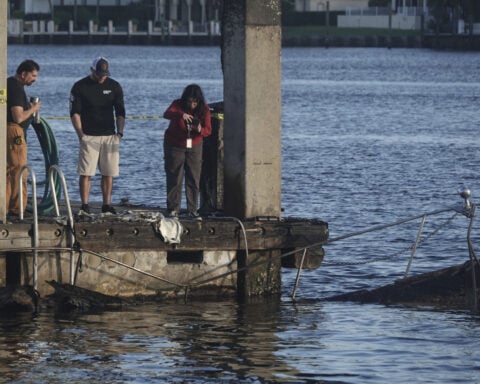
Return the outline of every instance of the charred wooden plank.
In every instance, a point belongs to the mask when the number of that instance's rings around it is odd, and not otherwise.
[[[19,222],[21,223],[7,224],[0,224],[0,251],[4,250],[8,250],[12,248],[28,248],[32,246],[32,240],[33,228],[31,223]],[[38,239],[40,247],[60,247],[65,239],[66,227],[55,223],[39,223],[38,228]]]
[[[422,305],[466,309],[470,309],[474,307],[472,277],[472,266],[469,261],[463,264],[398,280],[391,284],[378,288],[370,290],[362,290],[330,297],[325,300],[329,301],[351,301],[365,303],[420,305]],[[480,268],[477,264],[475,271],[477,278],[477,285],[476,289],[478,290]]]
[[[55,290],[55,293],[49,296],[49,299],[52,299],[60,309],[69,311],[70,310],[84,310],[101,309],[121,307],[122,305],[131,304],[131,300],[124,298],[110,296],[72,285],[59,283],[53,280],[46,283],[50,284]]]
[[[208,219],[202,221],[182,220],[183,232],[180,243],[174,245],[165,243],[160,234],[156,233],[152,224],[140,222],[115,222],[91,223],[83,222],[75,224],[76,238],[81,247],[99,251],[110,250],[129,249],[184,250],[243,250],[247,248],[252,250],[273,249],[292,249],[304,247],[314,243],[328,240],[328,226],[325,222],[300,221],[279,221],[275,222],[247,221],[243,223],[245,234],[239,224],[235,221]]]
[[[15,286],[10,286],[0,288],[0,310],[7,312],[30,312],[38,310],[39,301],[39,297],[38,293],[34,290],[32,286]]]

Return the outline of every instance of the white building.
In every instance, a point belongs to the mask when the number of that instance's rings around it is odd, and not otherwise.
[[[296,12],[319,12],[326,11],[328,2],[330,12],[331,11],[344,11],[348,8],[363,8],[368,7],[368,0],[295,0],[294,8]]]
[[[345,12],[345,15],[339,15],[337,18],[337,27],[374,28],[389,28],[390,23],[394,29],[420,29],[423,15],[428,15],[428,0],[390,0],[390,8],[369,7],[369,0],[295,0],[295,11],[300,12],[321,12],[327,10],[327,4],[330,11],[336,11]],[[389,16],[390,9],[393,11],[391,20]]]
[[[348,9],[361,9],[368,8],[369,4],[369,0],[295,0],[295,11],[300,12],[317,12],[326,11],[328,2],[330,12],[331,11],[344,11]],[[425,13],[428,6],[428,0],[391,0],[391,7],[394,11],[399,8],[419,7],[423,8]]]

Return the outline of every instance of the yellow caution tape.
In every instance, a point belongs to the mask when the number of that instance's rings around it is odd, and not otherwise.
[[[163,117],[164,116],[156,115],[152,115],[150,116],[127,116],[126,119],[129,120],[143,120],[162,119]],[[70,117],[45,117],[44,115],[44,119],[49,120],[70,120]]]
[[[7,103],[7,89],[5,88],[0,88],[0,104],[2,104],[2,105]]]
[[[224,118],[224,114],[222,113],[212,113],[211,116],[218,119],[219,120],[223,120]]]
[[[163,116],[159,115],[141,115],[137,116],[127,116],[126,119],[129,120],[146,120],[163,119]],[[70,117],[64,116],[66,117],[47,117],[43,116],[44,119],[49,120],[70,120]],[[212,113],[211,116],[220,120],[224,120],[224,114],[222,113]],[[0,96],[1,98],[1,94],[0,92]]]

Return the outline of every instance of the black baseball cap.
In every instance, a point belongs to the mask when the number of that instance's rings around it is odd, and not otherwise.
[[[97,77],[110,76],[109,68],[109,64],[106,58],[100,56],[100,57],[95,58],[92,64],[91,68],[95,73]]]

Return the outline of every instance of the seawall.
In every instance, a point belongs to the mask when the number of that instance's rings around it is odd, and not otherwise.
[[[104,33],[98,33],[90,34],[86,32],[84,33],[56,33],[26,34],[22,36],[8,36],[8,44],[34,44],[67,45],[141,45],[178,45],[183,46],[188,45],[211,46],[219,46],[221,39],[219,35],[188,35],[184,34],[180,35],[152,34],[141,33],[135,34],[121,33],[119,32],[110,34]]]
[[[397,48],[426,48],[440,50],[480,51],[480,35],[452,35],[448,34],[442,35],[427,34],[422,36],[396,36],[380,35],[358,36],[305,36],[299,37],[283,36],[283,46],[290,47],[300,46],[307,47],[374,47]]]
[[[335,36],[312,36],[292,37],[284,36],[282,43],[284,47],[349,47],[370,47],[405,48],[417,48],[422,47],[422,38],[415,36],[386,36],[382,35],[372,36]]]
[[[350,36],[326,35],[293,36],[282,35],[282,47],[374,47],[397,48],[426,48],[442,50],[480,51],[480,35],[442,35],[427,34],[423,36],[392,36],[386,35]],[[72,34],[58,33],[52,33],[26,34],[22,36],[8,36],[8,44],[40,44],[63,45],[83,45],[87,44],[98,45],[108,44],[117,45],[138,45],[221,46],[221,35],[175,35],[138,33],[132,34],[117,32],[112,34],[102,33],[91,34],[78,32]]]

